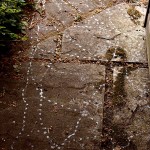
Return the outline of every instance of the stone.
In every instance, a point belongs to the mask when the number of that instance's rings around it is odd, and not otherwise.
[[[106,54],[109,48],[115,48],[119,47],[123,49],[125,54],[126,54],[127,59],[124,61],[135,62],[147,62],[145,43],[144,36],[145,36],[145,32],[141,25],[137,25],[131,20],[129,15],[126,13],[129,7],[126,3],[122,3],[105,10],[100,13],[87,18],[81,22],[65,30],[63,35],[62,46],[62,57],[72,58],[87,59],[97,59],[107,61]],[[111,60],[116,61],[121,61],[120,56],[116,56],[115,51]]]
[[[72,5],[72,6],[76,8],[79,13],[86,13],[94,9],[95,7],[96,9],[96,4],[93,2],[89,0],[79,0],[73,1],[75,0],[69,0],[68,3]]]
[[[75,13],[73,9],[69,6],[62,0],[51,0],[47,2],[45,6],[46,15],[47,15],[49,19],[49,15],[51,17],[57,18],[55,19],[59,21],[65,26],[68,25],[72,23],[74,19],[73,14]]]
[[[49,64],[45,63],[34,62],[30,63],[30,68],[25,65],[22,65],[22,71],[27,67],[29,71],[26,82],[20,87],[21,91],[21,97],[18,101],[16,107],[12,107],[1,112],[2,118],[2,122],[0,123],[1,129],[1,138],[5,139],[2,147],[9,149],[11,146],[15,149],[29,149],[32,145],[36,150],[41,149],[45,149],[50,147],[53,149],[63,148],[67,150],[72,149],[91,149],[98,150],[100,145],[100,136],[102,131],[103,109],[104,94],[105,82],[105,67],[100,65],[90,64],[68,64],[58,63],[54,64],[50,63]]]
[[[149,108],[149,94],[150,90],[148,87],[148,69],[146,68],[133,68],[135,69],[128,67],[115,67],[114,70],[114,88],[113,95],[114,93],[113,100],[114,109],[113,112],[114,116],[113,117],[113,124],[116,126],[121,127],[123,128],[125,133],[123,134],[127,134],[127,139],[125,139],[129,142],[130,140],[137,148],[137,150],[147,150],[148,148],[148,143],[150,139],[149,136],[150,127]]]
[[[99,150],[108,148],[118,150],[124,149],[135,150],[146,150],[150,149],[150,136],[149,132],[150,125],[148,77],[148,68],[141,68],[146,66],[147,61],[144,36],[145,37],[144,29],[142,28],[145,12],[145,8],[134,3],[130,5],[123,3],[115,5],[125,0],[48,0],[40,1],[38,0],[36,5],[37,11],[34,15],[29,26],[29,42],[18,45],[25,49],[30,45],[31,47],[21,53],[21,47],[16,54],[7,59],[2,57],[2,63],[0,63],[0,110],[0,141],[1,149],[30,150],[32,149],[37,150],[57,150],[61,149],[68,150]],[[129,9],[132,5],[136,5],[135,9],[140,12],[139,18],[128,15]],[[132,63],[113,63],[108,61],[128,61]],[[82,61],[82,59],[97,60],[97,63],[93,61]],[[132,67],[137,65],[137,69]],[[111,140],[109,144],[108,138]]]
[[[53,58],[56,50],[57,44],[55,41],[57,38],[55,35],[54,37],[50,37],[44,40],[39,42],[36,47],[35,50],[34,56],[32,57],[36,58],[51,59]]]
[[[147,19],[146,26],[146,39],[147,51],[148,61],[149,67],[150,65],[150,14],[149,14]],[[150,76],[150,66],[149,68],[149,78]]]
[[[31,41],[32,39],[32,43],[35,42],[33,43],[37,43],[41,41],[42,40],[44,40],[50,36],[56,34],[56,32],[59,32],[63,27],[61,23],[54,18],[50,17],[52,18],[45,17],[47,18],[42,19],[35,25],[33,29],[31,29],[30,33],[29,33]]]
[[[112,3],[117,1],[107,0],[94,0],[96,3],[97,4],[101,7],[108,7],[109,5],[109,7],[113,5],[114,4]]]

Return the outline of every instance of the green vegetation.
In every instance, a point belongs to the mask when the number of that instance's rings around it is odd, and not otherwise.
[[[23,10],[27,4],[32,1],[19,0],[1,0],[0,3],[0,47],[4,46],[4,47],[6,46],[6,42],[21,40],[26,40],[25,36],[23,36],[25,33],[25,26],[27,26],[27,22],[23,21],[22,18],[23,14]]]

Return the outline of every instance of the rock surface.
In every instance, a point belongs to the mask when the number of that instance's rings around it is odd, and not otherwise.
[[[123,149],[128,150],[146,150],[150,149],[150,131],[149,108],[148,69],[144,37],[145,35],[142,23],[144,18],[145,8],[138,1],[138,6],[131,6],[134,4],[121,3],[123,0],[61,0],[40,0],[36,7],[40,8],[41,12],[37,13],[33,17],[29,26],[30,46],[22,52],[16,52],[12,58],[4,59],[5,65],[0,63],[0,125],[0,146],[2,150],[10,149],[13,150],[93,150],[119,150]],[[136,17],[133,12],[136,12]]]
[[[106,56],[105,58],[105,53],[107,52],[109,48],[114,47],[119,47],[123,48],[125,53],[127,57],[127,61],[132,62],[146,62],[147,60],[146,55],[146,51],[144,38],[145,34],[144,28],[141,27],[141,25],[135,25],[135,23],[131,20],[129,15],[127,14],[127,10],[130,9],[128,5],[123,3],[107,9],[98,14],[95,15],[85,19],[85,20],[80,23],[69,28],[64,31],[62,47],[62,54],[66,57],[78,57],[81,59],[94,59],[107,60]],[[117,54],[116,56],[114,52],[114,58],[113,56],[112,60],[118,60]]]
[[[150,133],[150,128],[149,107],[150,109],[149,103],[149,99],[148,78],[148,69],[142,68],[133,68],[135,69],[127,68],[117,67],[115,68],[114,69],[114,91],[113,102],[115,106],[115,108],[113,112],[114,114],[113,120],[113,124],[118,125],[118,127],[124,128],[124,130],[128,135],[128,140],[127,145],[131,142],[135,145],[137,150],[149,149],[150,148],[148,144],[150,139],[149,135]],[[119,85],[119,87],[115,87],[118,86]]]
[[[103,66],[86,64],[85,65],[75,64],[50,64],[32,63],[32,71],[28,77],[29,81],[27,80],[22,89],[18,89],[21,85],[17,84],[15,87],[13,82],[8,83],[6,80],[5,84],[1,81],[4,85],[2,87],[7,89],[6,96],[4,95],[3,99],[8,103],[10,98],[8,95],[12,92],[18,95],[11,98],[15,101],[7,107],[3,108],[1,112],[1,135],[6,136],[7,140],[3,144],[10,145],[16,149],[29,149],[34,146],[34,149],[44,149],[48,146],[52,149],[95,149],[99,149],[100,142],[99,141],[102,129],[103,104],[104,98],[105,69]],[[35,140],[32,143],[32,139],[37,139]],[[21,95],[23,100],[21,102]],[[23,145],[28,143],[25,147]],[[39,145],[38,141],[40,141],[40,145]],[[5,147],[5,148],[9,149],[9,147]],[[13,91],[10,90],[13,88]],[[11,139],[13,142],[11,143]]]

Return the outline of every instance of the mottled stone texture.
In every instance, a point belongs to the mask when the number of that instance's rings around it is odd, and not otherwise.
[[[13,92],[11,95],[11,86],[15,84],[12,82],[8,83],[8,82],[3,83],[3,88],[7,88],[7,91],[2,100],[5,101],[9,101],[8,92],[14,100],[14,104],[8,106],[10,107],[4,108],[1,112],[1,135],[5,140],[5,136],[7,139],[3,144],[5,148],[9,149],[11,145],[16,150],[31,148],[33,144],[35,150],[43,149],[49,147],[52,149],[62,148],[66,149],[91,149],[98,150],[100,145],[100,138],[102,127],[103,106],[104,94],[104,89],[105,69],[103,66],[95,65],[61,64],[33,63],[32,68],[31,74],[28,76],[29,80],[29,84],[26,82],[24,86],[17,84],[18,86],[13,87]],[[13,93],[20,94],[17,102],[15,102],[17,97],[13,96]],[[20,87],[21,93],[16,92]],[[26,65],[22,65],[25,67],[21,68],[24,70]],[[24,98],[21,101],[21,95]],[[9,85],[10,87],[5,87]]]
[[[107,52],[109,48],[114,47],[118,47],[118,46],[122,48],[126,54],[127,58],[127,61],[136,62],[146,62],[146,51],[144,41],[145,32],[141,25],[137,25],[131,20],[129,15],[127,13],[128,8],[129,10],[129,6],[123,3],[110,8],[105,10],[98,14],[85,19],[84,21],[65,30],[63,37],[62,50],[63,57],[72,57],[70,58],[78,57],[82,59],[96,59],[107,60],[106,56],[105,58],[105,53]],[[119,56],[118,57],[117,55],[112,58],[112,60],[118,60]],[[115,55],[115,51],[114,54]]]
[[[78,13],[85,13],[90,11],[94,9],[95,7],[96,9],[96,5],[90,0],[79,0],[73,1],[75,0],[69,0],[68,3],[72,5],[74,7],[80,12]]]
[[[145,150],[149,149],[149,145],[148,144],[150,140],[150,124],[149,110],[150,108],[149,103],[149,99],[148,78],[148,69],[138,69],[140,68],[131,69],[130,67],[126,68],[117,68],[117,66],[114,70],[114,91],[113,102],[115,106],[114,113],[113,122],[116,126],[124,128],[124,130],[128,135],[128,139],[137,146],[137,150]]]
[[[128,150],[150,150],[150,121],[148,79],[147,57],[144,38],[145,34],[142,26],[145,10],[143,6],[136,6],[135,9],[141,12],[141,16],[135,20],[131,10],[131,4],[123,3],[116,5],[124,0],[41,0],[37,0],[37,6],[38,10],[34,14],[29,25],[29,49],[22,51],[18,51],[10,58],[4,58],[4,63],[0,64],[0,146],[2,150],[86,150],[99,150],[110,149],[119,150],[123,149]]]

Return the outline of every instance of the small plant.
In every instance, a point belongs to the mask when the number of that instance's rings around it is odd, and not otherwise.
[[[23,14],[23,8],[24,10],[25,6],[30,5],[31,1],[32,0],[26,0],[28,1],[22,0],[0,0],[0,48],[5,47],[7,47],[8,42],[12,41],[16,41],[21,40],[21,41],[26,40],[25,36],[23,36],[25,33],[25,26],[27,26],[27,22],[22,20]]]

